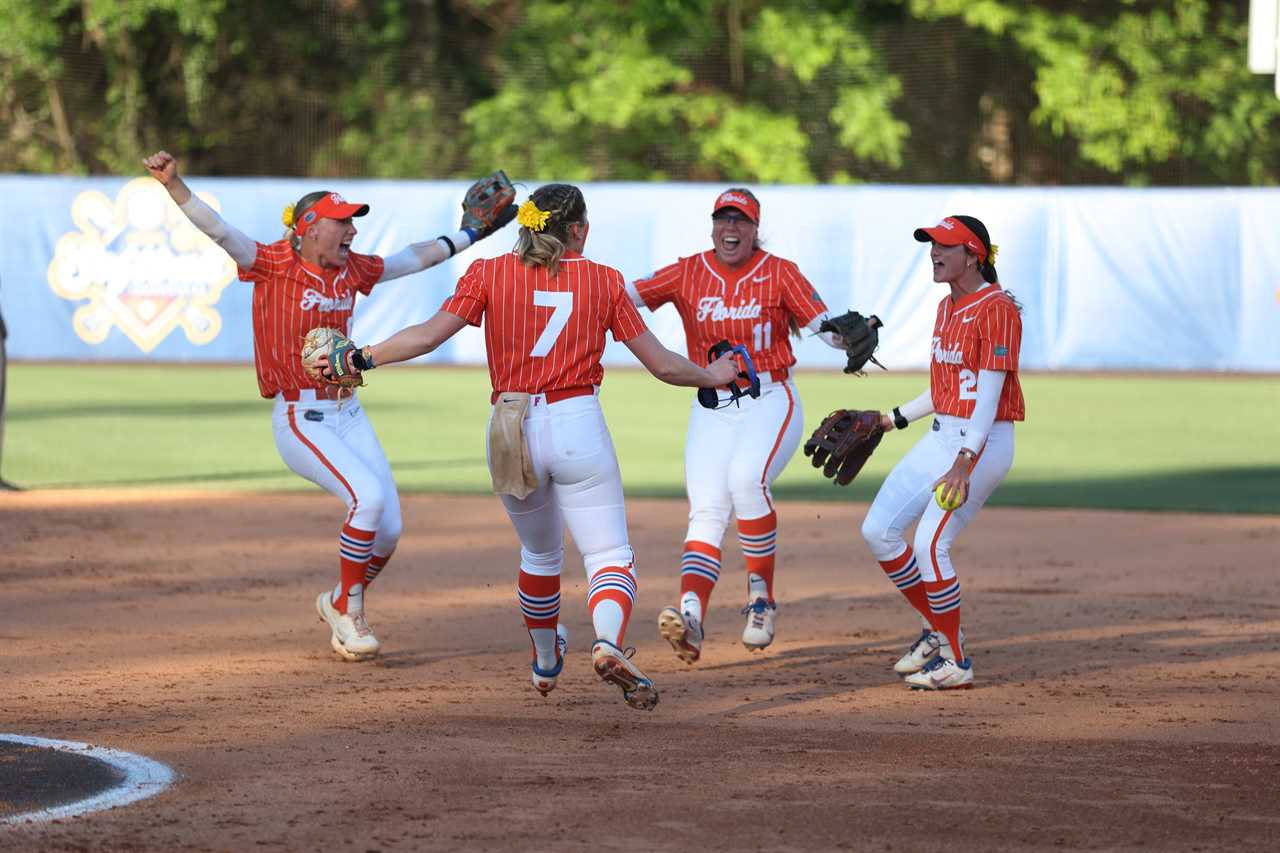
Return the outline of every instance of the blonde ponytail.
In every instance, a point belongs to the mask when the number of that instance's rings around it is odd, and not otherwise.
[[[520,227],[514,251],[526,267],[544,266],[552,278],[558,274],[560,261],[566,249],[569,225],[582,222],[586,213],[585,198],[576,186],[565,184],[548,184],[535,190],[521,207],[518,217]]]

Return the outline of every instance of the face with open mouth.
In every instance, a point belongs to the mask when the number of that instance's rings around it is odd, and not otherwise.
[[[930,257],[932,262],[933,278],[935,282],[954,282],[962,276],[966,270],[969,253],[963,245],[947,246],[934,241],[930,251]]]
[[[712,237],[714,250],[719,260],[727,266],[736,267],[746,262],[754,253],[758,226],[743,213],[733,208],[722,208],[713,215],[713,228]]]
[[[343,219],[320,218],[307,232],[306,238],[312,240],[316,262],[322,267],[337,268],[345,265],[349,257],[351,243],[358,232],[350,216]]]

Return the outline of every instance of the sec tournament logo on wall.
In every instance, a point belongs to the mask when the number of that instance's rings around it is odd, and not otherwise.
[[[225,287],[236,278],[236,266],[229,256],[187,220],[160,184],[147,177],[128,182],[113,201],[99,191],[86,191],[75,198],[70,212],[79,231],[60,236],[47,274],[50,287],[61,298],[89,300],[74,313],[73,324],[76,335],[89,344],[101,344],[116,326],[143,352],[150,352],[179,326],[192,344],[203,345],[212,341],[221,329],[221,315],[213,308]],[[217,200],[205,192],[198,196],[216,210],[221,210]]]

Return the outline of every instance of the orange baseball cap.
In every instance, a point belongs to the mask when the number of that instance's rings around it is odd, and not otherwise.
[[[760,217],[760,207],[758,202],[750,196],[736,190],[727,190],[719,195],[713,208],[713,214],[725,208],[732,208],[741,212],[749,218],[753,223],[758,224]]]
[[[294,228],[295,232],[299,237],[303,236],[313,223],[322,218],[341,219],[364,216],[369,212],[369,205],[349,203],[338,193],[330,192],[316,202],[300,217],[295,221]]]
[[[921,242],[936,242],[945,246],[963,245],[972,251],[978,258],[980,262],[985,262],[988,251],[982,239],[967,225],[956,216],[947,216],[937,225],[931,228],[919,228],[914,231],[915,240]]]

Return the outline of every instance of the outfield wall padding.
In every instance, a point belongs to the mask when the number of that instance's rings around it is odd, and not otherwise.
[[[1280,189],[1199,189],[1013,188],[870,186],[828,187],[755,187],[762,204],[761,236],[767,250],[796,261],[835,313],[851,307],[883,318],[881,360],[892,369],[926,368],[935,307],[947,288],[932,281],[927,246],[913,241],[911,232],[953,212],[983,218],[1000,248],[998,267],[1002,282],[1024,306],[1024,369],[1280,371],[1280,242],[1273,231],[1280,218]],[[206,361],[252,360],[251,286],[235,280],[233,266],[217,248],[192,231],[156,182],[148,178],[0,177],[8,236],[0,261],[0,305],[9,329],[8,354],[14,359]],[[311,189],[328,188],[371,206],[354,244],[358,251],[386,255],[414,242],[456,230],[464,182],[201,178],[187,181],[247,235],[265,242],[280,238],[282,206]],[[635,278],[710,246],[710,207],[721,185],[585,184],[591,230],[586,254]],[[437,268],[380,286],[357,304],[352,336],[359,342],[375,341],[433,314],[472,259],[511,250],[515,225]],[[485,362],[480,331],[469,328],[426,360],[464,365]],[[673,308],[642,314],[665,343],[682,349],[684,335]],[[836,367],[842,356],[808,336],[797,347],[801,366]],[[611,343],[605,358],[609,364],[636,364],[625,348]]]

